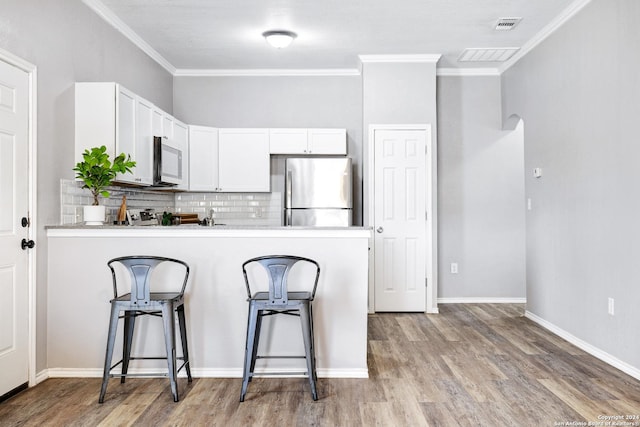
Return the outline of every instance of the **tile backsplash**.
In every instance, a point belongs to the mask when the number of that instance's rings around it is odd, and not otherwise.
[[[281,193],[193,193],[183,192],[179,193],[147,190],[137,188],[121,187],[114,186],[108,189],[112,193],[110,198],[101,198],[100,203],[106,206],[107,214],[107,223],[112,223],[115,219],[123,197],[126,196],[127,207],[138,209],[151,208],[160,213],[165,211],[177,213],[197,213],[201,219],[210,215],[211,209],[216,223],[222,223],[232,225],[256,225],[277,226],[281,225],[282,216]],[[65,225],[83,222],[82,206],[92,204],[92,197],[89,191],[81,188],[81,183],[74,180],[68,180],[63,179],[60,183],[61,211],[61,224]]]
[[[213,216],[216,223],[222,223],[232,225],[264,225],[277,226],[281,225],[282,211],[280,193],[175,193],[175,213],[197,213],[201,219],[211,214],[213,208]]]

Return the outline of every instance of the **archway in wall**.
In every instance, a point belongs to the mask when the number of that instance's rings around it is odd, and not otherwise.
[[[532,208],[527,185],[527,170],[525,159],[525,148],[524,119],[519,115],[513,114],[503,121],[503,130],[510,131],[508,137],[511,144],[516,144],[515,149],[519,152],[518,156],[520,164],[518,166],[521,171],[520,178],[521,182],[514,186],[515,190],[521,193],[522,206],[521,217],[517,220],[520,223],[522,244],[521,245],[521,281],[518,292],[522,297],[515,298],[513,302],[521,302],[526,303],[526,297],[528,293],[527,286],[527,257],[528,213]]]

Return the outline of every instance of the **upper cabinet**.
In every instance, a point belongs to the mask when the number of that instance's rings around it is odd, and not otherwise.
[[[138,98],[128,92],[125,97],[125,88],[120,88],[119,104],[121,113],[125,110],[127,114],[118,114],[119,117],[126,117],[127,121],[125,126],[122,118],[117,126],[121,135],[117,138],[116,147],[116,153],[131,153],[132,158],[136,161],[136,166],[133,171],[133,182],[129,179],[132,174],[127,174],[119,176],[119,181],[126,181],[136,183],[143,185],[153,185],[153,139],[154,133],[153,118],[155,107],[153,104],[141,98]],[[131,95],[134,101],[130,103],[136,106],[133,112],[134,125],[131,130],[129,123],[132,116],[129,106]],[[134,138],[129,138],[130,134]]]
[[[269,144],[269,133],[268,129],[253,128],[249,129],[227,129],[219,129],[219,179],[220,191],[229,192],[270,192],[270,167]]]
[[[190,191],[219,192],[270,192],[270,167],[268,129],[221,129],[199,126],[189,126],[190,162]]]
[[[116,177],[116,182],[143,185],[151,185],[153,181],[153,140],[156,109],[154,105],[118,84],[110,82],[75,83],[75,163],[82,161],[82,151],[98,146],[106,146],[111,159],[121,153],[128,154],[137,164],[132,173],[120,174]]]
[[[271,154],[310,155],[347,155],[346,129],[305,129],[283,128],[269,129],[269,145]]]
[[[190,152],[188,130],[188,126],[174,118],[173,121],[173,137],[171,138],[173,142],[182,152],[182,182],[175,187],[175,189],[185,191],[189,190],[189,164]]]
[[[347,146],[346,129],[308,129],[308,134],[307,134],[309,154],[326,155],[347,155]]]
[[[218,166],[218,129],[209,127],[197,126],[189,125],[189,143],[190,147],[189,166],[189,190],[193,191],[210,192],[219,191]]]

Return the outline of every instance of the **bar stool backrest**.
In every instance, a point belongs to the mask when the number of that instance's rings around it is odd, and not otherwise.
[[[312,263],[316,268],[315,280],[311,294],[311,301],[314,298],[318,282],[320,271],[320,267],[316,261],[303,257],[284,255],[273,255],[271,256],[264,256],[251,259],[245,262],[242,266],[247,290],[248,298],[252,298],[252,294],[249,283],[246,266],[251,263],[258,263],[267,271],[269,282],[269,298],[268,303],[272,305],[286,305],[288,302],[288,275],[294,265],[300,261]]]
[[[189,274],[189,266],[183,261],[171,258],[154,256],[126,256],[124,257],[114,258],[107,263],[112,273],[114,298],[118,298],[118,290],[116,278],[116,272],[113,264],[118,263],[122,264],[130,274],[131,280],[131,304],[143,308],[149,305],[151,300],[151,276],[154,269],[160,264],[164,262],[169,262],[183,265],[185,269],[185,273],[183,283],[179,295],[182,296],[185,290]]]

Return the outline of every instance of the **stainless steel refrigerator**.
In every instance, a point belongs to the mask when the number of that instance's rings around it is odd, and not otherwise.
[[[351,159],[347,157],[334,157],[310,158],[287,158],[285,170],[285,225],[300,226],[352,226],[352,166]]]

